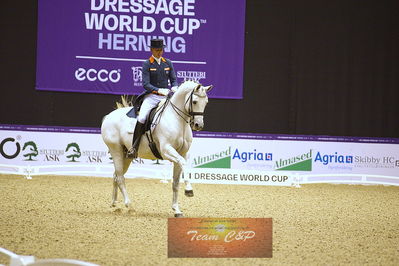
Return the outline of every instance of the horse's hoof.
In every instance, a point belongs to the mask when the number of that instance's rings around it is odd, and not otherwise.
[[[193,197],[194,195],[193,190],[185,190],[185,196],[189,197]]]
[[[125,158],[128,159],[136,159],[137,158],[137,154],[135,157],[134,154],[126,152],[125,154]]]
[[[174,216],[174,217],[179,218],[183,217],[183,213],[176,213]]]

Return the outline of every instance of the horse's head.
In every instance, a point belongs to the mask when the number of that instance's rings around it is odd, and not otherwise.
[[[203,129],[204,125],[204,119],[203,119],[205,108],[208,102],[208,98],[207,93],[212,89],[213,85],[207,86],[202,86],[201,84],[197,84],[192,91],[186,95],[185,104],[186,102],[185,106],[187,113],[191,116],[190,125],[192,129],[198,131]]]

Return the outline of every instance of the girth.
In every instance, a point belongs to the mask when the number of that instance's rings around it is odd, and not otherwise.
[[[163,158],[160,153],[153,139],[151,128],[152,123],[157,112],[158,107],[159,106],[155,107],[151,110],[147,119],[144,126],[145,128],[145,134],[147,138],[149,143],[149,147],[156,158],[163,160]]]

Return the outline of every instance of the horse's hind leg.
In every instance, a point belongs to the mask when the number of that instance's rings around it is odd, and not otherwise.
[[[127,159],[124,157],[123,148],[122,146],[118,146],[111,150],[111,155],[113,159],[115,170],[114,174],[113,189],[113,193],[112,206],[115,206],[117,197],[117,188],[119,188],[124,198],[124,202],[126,207],[129,207],[131,203],[126,189],[124,173],[126,172],[131,160]]]
[[[189,197],[193,197],[194,195],[193,189],[190,182],[186,179],[185,180],[184,173],[182,173],[182,176],[185,183],[185,196]]]
[[[180,174],[182,173],[182,169],[178,163],[174,163],[173,166],[173,181],[172,186],[173,194],[172,209],[173,209],[175,213],[174,216],[177,217],[182,217],[183,215],[182,211],[179,209],[178,198],[178,194],[180,178]]]
[[[182,176],[183,181],[184,179],[185,187],[185,196],[189,197],[193,197],[194,195],[193,189],[189,180],[185,178],[183,170],[181,174]],[[187,153],[184,157],[186,161],[188,160],[188,156]]]
[[[111,206],[114,207],[116,206],[118,191],[118,183],[116,178],[115,177],[115,172],[114,174],[113,184],[113,188],[112,201]],[[123,167],[123,176],[126,173],[131,163],[132,159],[126,158],[124,158]]]
[[[115,207],[116,205],[118,193],[118,184],[115,177],[115,173],[114,172],[113,183],[113,187],[112,200],[111,207]]]

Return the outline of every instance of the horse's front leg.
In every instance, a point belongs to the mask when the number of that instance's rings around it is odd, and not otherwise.
[[[165,145],[162,149],[162,154],[164,158],[174,163],[173,170],[173,185],[172,183],[173,194],[172,209],[173,209],[175,213],[175,217],[182,217],[183,215],[179,208],[178,199],[178,193],[180,178],[180,174],[184,171],[184,167],[186,163],[186,161],[173,147],[169,145]]]
[[[184,168],[186,164],[186,160],[170,145],[165,145],[165,146],[161,148],[161,152],[164,158],[174,163],[178,164],[178,165],[183,172],[184,172]]]

